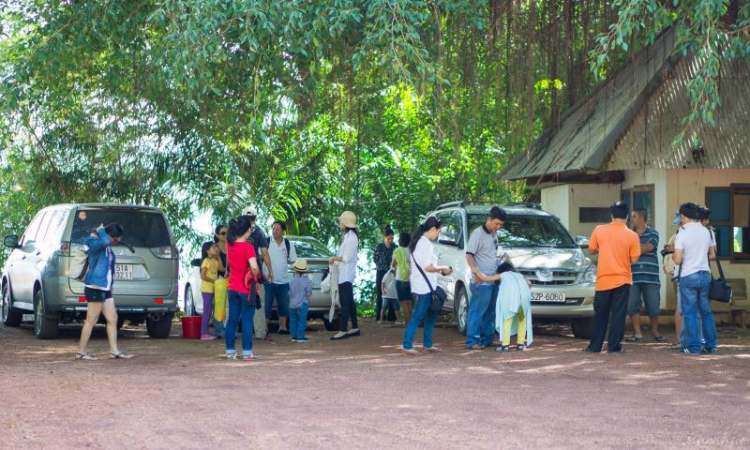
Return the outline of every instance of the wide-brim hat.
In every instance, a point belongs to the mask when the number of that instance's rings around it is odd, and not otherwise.
[[[296,271],[300,272],[304,272],[308,270],[308,264],[306,260],[307,259],[297,259],[293,265],[293,269]]]
[[[358,228],[356,214],[350,211],[346,211],[341,214],[338,219],[343,223],[346,228]]]

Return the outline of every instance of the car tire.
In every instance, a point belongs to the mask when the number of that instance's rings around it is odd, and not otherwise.
[[[23,313],[13,307],[9,285],[6,283],[2,288],[2,296],[0,300],[0,318],[5,326],[12,327],[17,327],[22,323]]]
[[[332,321],[329,320],[325,318],[322,319],[325,327],[326,331],[339,331],[340,329],[340,321],[337,316],[337,318]]]
[[[196,312],[195,306],[194,297],[191,285],[186,285],[184,298],[185,298],[185,316],[191,316],[195,315],[195,310]]]
[[[34,294],[34,333],[37,339],[52,339],[56,338],[58,333],[59,319],[46,317],[46,308],[41,289],[39,289]]]
[[[465,335],[467,330],[468,310],[468,297],[465,287],[461,286],[456,288],[456,293],[454,299],[454,315],[458,331],[463,335]]]
[[[147,318],[146,321],[147,333],[150,338],[157,339],[165,339],[169,337],[171,332],[172,321],[173,315],[165,315],[159,319],[155,319]]]
[[[576,319],[571,322],[571,326],[573,333],[576,338],[583,339],[590,339],[591,337],[593,322],[593,318],[585,318],[583,319]]]

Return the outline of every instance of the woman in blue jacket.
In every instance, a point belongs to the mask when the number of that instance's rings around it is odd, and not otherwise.
[[[118,318],[112,293],[115,269],[115,256],[111,246],[119,241],[124,232],[122,226],[116,223],[105,226],[101,226],[90,235],[86,240],[89,267],[85,277],[85,297],[87,301],[87,316],[81,334],[79,350],[76,354],[77,359],[96,360],[86,349],[93,328],[99,320],[99,315],[103,314],[105,318],[111,358],[129,358],[133,357],[119,350],[117,344],[117,324]]]

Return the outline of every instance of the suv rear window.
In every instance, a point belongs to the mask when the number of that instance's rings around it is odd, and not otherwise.
[[[134,247],[146,247],[151,248],[171,246],[168,229],[165,219],[161,213],[148,211],[107,209],[91,209],[89,210],[77,210],[71,238],[72,243],[83,244],[86,238],[101,224],[105,225],[116,222],[120,224],[124,230],[123,241]]]
[[[561,223],[553,217],[549,216],[523,215],[513,215],[509,214],[503,227],[498,232],[498,240],[500,245],[504,247],[543,247],[566,248],[577,248],[576,243]],[[468,218],[470,232],[485,223],[487,215],[471,214]]]

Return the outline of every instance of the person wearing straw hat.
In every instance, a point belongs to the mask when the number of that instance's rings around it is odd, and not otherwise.
[[[306,259],[297,259],[292,267],[295,273],[289,284],[290,298],[290,311],[289,309],[291,341],[301,343],[310,341],[304,334],[306,329],[307,317],[309,306],[309,301],[312,296],[312,284],[309,278],[305,274],[309,268]]]
[[[339,265],[339,276],[338,280],[339,290],[339,295],[341,306],[340,331],[330,338],[332,340],[339,340],[355,336],[360,336],[360,331],[358,327],[356,305],[354,300],[353,285],[356,276],[357,256],[359,241],[357,219],[356,214],[350,211],[344,211],[338,219],[343,235],[337,255],[330,258],[329,263]],[[347,332],[348,322],[351,317],[352,328]]]

